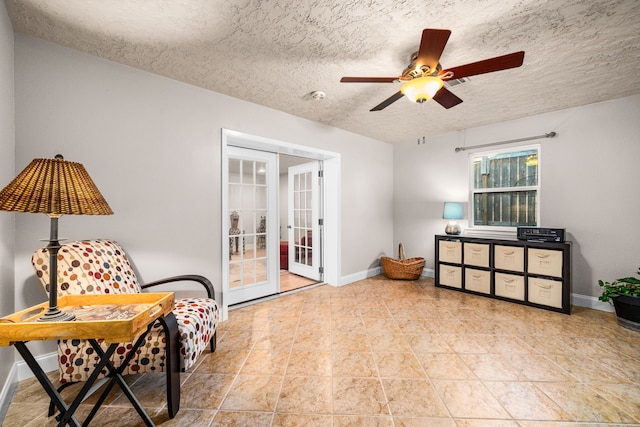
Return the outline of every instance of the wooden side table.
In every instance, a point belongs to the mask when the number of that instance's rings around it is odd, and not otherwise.
[[[153,421],[144,410],[123,378],[122,373],[140,346],[144,344],[146,335],[156,320],[160,320],[164,328],[167,341],[167,368],[179,374],[177,367],[177,357],[171,357],[169,349],[176,345],[178,337],[177,322],[172,312],[174,304],[174,292],[155,293],[88,295],[71,295],[59,297],[58,304],[62,311],[72,311],[76,316],[76,321],[50,322],[41,322],[37,320],[48,309],[48,303],[43,303],[10,315],[0,318],[0,346],[14,345],[60,412],[57,418],[59,427],[67,425],[73,426],[88,425],[112,388],[117,383],[147,426],[154,426]],[[39,340],[59,340],[61,339],[87,339],[100,358],[89,378],[70,405],[65,402],[26,346],[26,341]],[[109,383],[83,424],[79,423],[74,414],[80,404],[86,397],[100,373],[105,367],[109,372]],[[133,347],[119,368],[114,367],[109,360],[121,342],[134,342]],[[105,352],[98,342],[98,338],[109,344]]]

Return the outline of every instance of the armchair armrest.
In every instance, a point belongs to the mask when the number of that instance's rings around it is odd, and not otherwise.
[[[209,279],[203,276],[199,275],[181,275],[179,276],[175,276],[155,281],[142,285],[141,284],[141,288],[144,289],[159,285],[164,284],[181,281],[191,281],[199,283],[204,287],[207,293],[208,297],[217,301],[215,297],[215,291],[213,286]]]

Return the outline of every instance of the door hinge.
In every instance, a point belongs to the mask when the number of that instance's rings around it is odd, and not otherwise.
[[[319,267],[319,273],[322,274],[324,273],[324,267]]]
[[[324,219],[322,218],[321,217],[318,221],[318,225],[321,226],[325,225],[324,224]]]
[[[319,170],[318,172],[318,176],[319,178],[323,178],[323,170]]]

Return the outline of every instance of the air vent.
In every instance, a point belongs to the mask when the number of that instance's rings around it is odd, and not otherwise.
[[[449,80],[444,83],[449,87],[453,87],[467,82],[470,80],[467,76],[467,78],[464,78]]]

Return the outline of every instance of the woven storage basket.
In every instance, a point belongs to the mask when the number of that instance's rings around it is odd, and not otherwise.
[[[405,255],[404,246],[400,242],[398,250],[398,260],[388,257],[382,257],[380,258],[384,273],[389,279],[415,280],[419,278],[423,270],[425,263],[425,259],[421,257],[415,257],[406,259]]]

